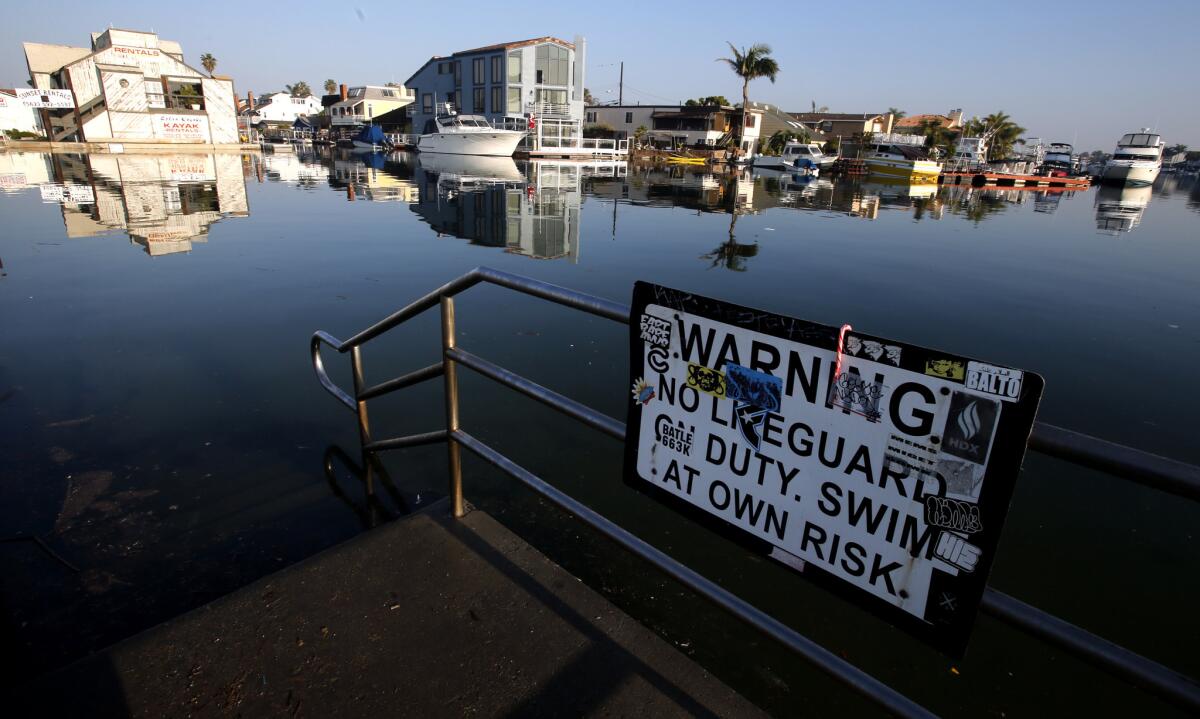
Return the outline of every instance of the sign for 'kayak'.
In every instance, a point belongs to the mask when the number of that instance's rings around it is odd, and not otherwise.
[[[628,483],[855,600],[949,653],[963,654],[982,594],[1043,388],[1040,375],[861,333],[764,312],[638,281],[635,285],[631,318],[631,402],[626,443],[625,476]]]

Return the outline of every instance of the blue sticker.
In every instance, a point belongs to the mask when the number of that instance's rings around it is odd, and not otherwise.
[[[778,412],[781,406],[782,386],[782,379],[769,374],[731,363],[725,363],[726,383],[726,397],[734,399],[738,403],[771,412]]]

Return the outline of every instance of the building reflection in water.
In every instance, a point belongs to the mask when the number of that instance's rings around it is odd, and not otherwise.
[[[43,201],[60,204],[67,238],[93,237],[119,229],[152,256],[191,251],[193,244],[207,241],[210,225],[227,216],[249,216],[242,155],[222,153],[210,154],[191,153],[167,155],[18,153],[5,155],[0,171],[5,189],[38,187]]]

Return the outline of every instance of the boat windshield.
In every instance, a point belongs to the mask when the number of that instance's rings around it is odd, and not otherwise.
[[[1156,147],[1160,142],[1160,136],[1156,134],[1131,133],[1123,136],[1117,145],[1124,147]]]
[[[1115,153],[1112,159],[1119,160],[1144,161],[1154,161],[1158,159],[1156,155],[1139,154],[1129,153]]]

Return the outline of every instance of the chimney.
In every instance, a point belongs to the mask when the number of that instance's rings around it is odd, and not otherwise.
[[[348,89],[346,84],[341,84],[339,88],[340,96],[340,101],[346,101],[348,98]]]
[[[252,112],[255,110],[255,100],[253,92],[247,91],[247,106],[249,111]]]

